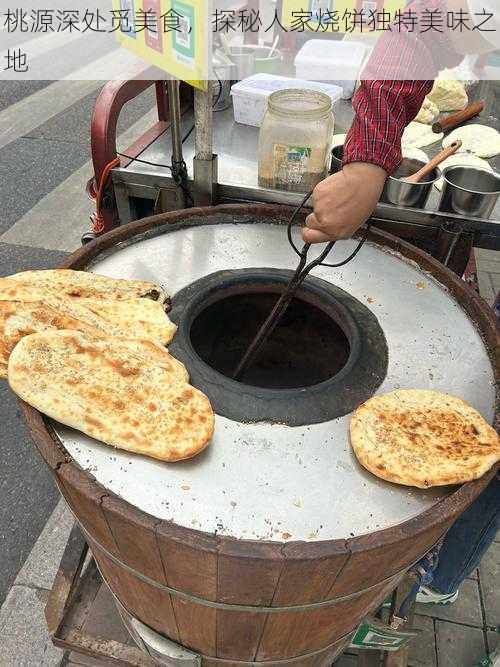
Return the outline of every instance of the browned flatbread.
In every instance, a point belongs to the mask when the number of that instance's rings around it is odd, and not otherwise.
[[[42,270],[28,271],[12,275],[8,278],[35,288],[53,290],[60,294],[76,298],[82,298],[116,300],[124,300],[138,298],[148,298],[164,304],[168,299],[166,292],[157,284],[147,281],[116,279],[89,272],[66,269],[54,269],[52,270]]]
[[[170,462],[194,457],[208,445],[213,435],[214,415],[208,398],[186,382],[186,372],[180,363],[164,351],[159,363],[160,350],[149,341],[143,346],[138,340],[128,341],[112,338],[95,338],[75,331],[58,331],[34,334],[23,338],[11,353],[8,366],[8,380],[13,391],[23,400],[50,417],[114,447]]]
[[[427,390],[398,390],[369,400],[357,409],[352,416],[350,424],[351,443],[356,457],[365,468],[382,479],[397,483],[421,488],[462,483],[480,478],[500,460],[500,444],[498,435],[479,413],[461,399],[441,393]]]

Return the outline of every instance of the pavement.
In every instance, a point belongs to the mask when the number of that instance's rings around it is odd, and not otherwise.
[[[68,253],[79,247],[81,234],[89,229],[89,213],[93,209],[84,192],[85,181],[91,176],[89,118],[101,84],[91,81],[61,82],[1,82],[0,94],[0,276],[27,269],[56,266]],[[83,664],[75,655],[65,655],[48,642],[43,610],[72,521],[45,467],[31,443],[16,401],[4,382],[0,382],[0,395],[0,561],[3,567],[0,582],[0,667],[29,667]],[[414,667],[472,667],[477,660],[494,647],[498,637],[494,630],[500,623],[500,597],[494,586],[499,581],[500,545],[497,541],[484,559],[477,577],[466,581],[457,604],[446,608],[420,608],[416,619],[424,634],[415,645],[410,664]],[[119,124],[119,147],[124,148],[152,123],[153,96],[150,92],[127,104]],[[491,304],[500,288],[500,257],[494,251],[477,251],[481,295]],[[123,629],[112,611],[109,595],[104,591],[95,612],[110,623],[97,623],[97,629],[123,636]],[[344,667],[355,664],[353,656],[344,656],[337,665]]]

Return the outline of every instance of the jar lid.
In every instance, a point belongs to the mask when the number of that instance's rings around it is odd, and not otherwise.
[[[332,108],[332,100],[327,94],[317,91],[305,89],[286,89],[272,93],[269,97],[268,104],[268,109],[273,113],[287,116],[300,117],[306,119],[314,119],[323,117],[331,112]]]

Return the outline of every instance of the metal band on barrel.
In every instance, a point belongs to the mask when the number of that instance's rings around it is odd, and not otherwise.
[[[96,546],[111,561],[144,582],[156,588],[182,599],[212,608],[224,610],[260,613],[272,613],[297,612],[328,607],[355,598],[376,588],[404,574],[426,554],[428,550],[409,565],[374,585],[351,594],[319,602],[293,606],[273,607],[231,604],[213,601],[180,591],[169,586],[153,580],[124,563],[111,553],[91,536],[72,512],[91,544]]]

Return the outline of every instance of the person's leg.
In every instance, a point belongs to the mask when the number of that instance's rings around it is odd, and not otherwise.
[[[483,555],[493,541],[500,526],[500,480],[498,474],[479,497],[459,518],[449,531],[446,536],[439,554],[439,561],[431,587],[442,594],[451,594],[456,592],[463,581],[478,565]]]

